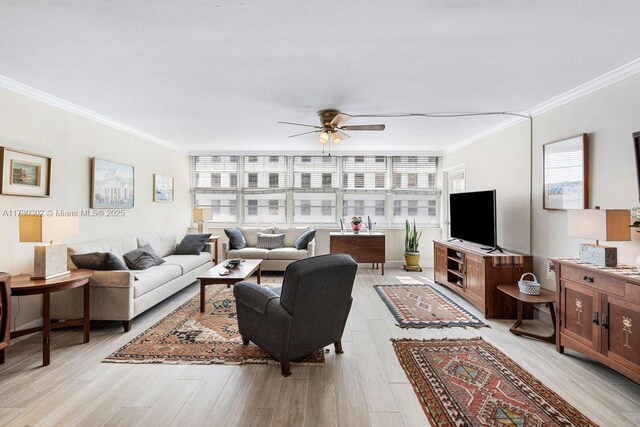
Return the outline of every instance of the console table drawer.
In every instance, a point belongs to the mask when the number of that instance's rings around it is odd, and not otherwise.
[[[616,295],[623,296],[625,295],[625,288],[626,284],[624,280],[620,280],[615,278],[590,271],[582,268],[563,265],[561,269],[560,279],[568,280],[575,283],[584,284]]]

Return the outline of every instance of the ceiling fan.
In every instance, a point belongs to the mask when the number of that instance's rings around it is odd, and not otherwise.
[[[337,145],[341,140],[351,138],[344,131],[382,131],[386,128],[384,124],[366,125],[343,125],[354,116],[344,113],[334,109],[325,109],[318,111],[318,115],[321,126],[279,121],[278,123],[315,128],[315,130],[301,133],[289,136],[291,138],[314,133],[319,133],[318,143],[325,144],[330,142]]]

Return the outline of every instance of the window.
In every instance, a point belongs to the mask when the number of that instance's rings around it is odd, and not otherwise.
[[[430,194],[394,194],[393,211],[392,224],[402,225],[406,219],[413,220],[415,217],[416,224],[424,226],[434,226],[438,225],[438,206],[439,194],[434,192]]]
[[[350,192],[343,194],[343,216],[348,220],[354,216],[360,216],[364,218],[370,217],[373,222],[377,222],[380,226],[386,222],[385,207],[386,194],[382,193],[378,194]]]
[[[248,200],[247,203],[248,208],[247,211],[247,215],[250,216],[256,216],[258,212],[258,200]]]
[[[311,188],[311,174],[309,173],[302,173],[301,176],[301,187],[304,188]]]
[[[436,185],[437,161],[437,157],[431,157],[409,156],[407,157],[399,156],[392,157],[393,189],[435,189]]]
[[[236,189],[238,185],[237,180],[237,175],[236,173],[233,173],[229,174],[229,186],[232,187],[236,187]]]
[[[272,216],[277,216],[279,212],[279,201],[277,200],[269,200],[269,214]]]
[[[382,189],[386,188],[386,178],[387,168],[386,157],[381,156],[342,156],[343,178],[342,183],[343,189]],[[385,161],[378,161],[380,157]]]
[[[364,188],[364,173],[358,173],[354,175],[354,187],[357,188]]]
[[[257,188],[258,184],[258,174],[256,173],[251,173],[247,174],[247,178],[248,176],[247,186],[250,188]]]
[[[309,156],[302,156],[301,158],[301,162],[303,162],[307,163],[311,162],[311,157]]]
[[[378,217],[384,217],[385,215],[385,200],[376,200],[375,203],[375,216]]]
[[[414,217],[418,215],[418,204],[417,200],[408,200],[407,203],[408,208],[407,211],[407,215],[410,216]]]
[[[400,188],[402,184],[402,175],[399,173],[393,173],[393,177],[392,188]]]
[[[322,215],[323,217],[327,217],[332,216],[333,207],[331,201],[329,200],[322,200],[321,203],[322,210]]]
[[[322,176],[322,188],[331,188],[332,186],[332,174],[330,173],[323,173]]]
[[[279,156],[269,156],[269,162],[273,162],[272,163],[280,161],[279,160]]]
[[[269,187],[272,188],[278,188],[279,184],[279,175],[276,173],[270,173],[269,176]]]
[[[304,216],[309,216],[311,213],[311,201],[309,200],[301,200],[300,204],[301,208],[300,214]]]
[[[383,156],[376,156],[375,158],[375,162],[378,163],[385,163],[385,157]]]
[[[356,163],[364,163],[365,160],[364,156],[355,156],[354,161]]]
[[[214,188],[220,188],[221,186],[221,174],[219,173],[212,173],[211,176],[211,187]]]
[[[256,156],[248,156],[248,158],[247,158],[249,163],[254,163],[258,162],[258,157]]]
[[[385,188],[385,174],[383,173],[376,173],[375,176],[375,188]]]
[[[418,176],[418,174],[416,173],[409,173],[408,175],[407,173],[408,180],[407,184],[407,188],[417,188]]]

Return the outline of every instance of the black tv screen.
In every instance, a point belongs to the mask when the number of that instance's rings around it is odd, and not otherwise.
[[[497,246],[496,213],[496,190],[487,191],[456,193],[450,195],[450,217],[451,237],[453,238],[480,244],[493,248]]]

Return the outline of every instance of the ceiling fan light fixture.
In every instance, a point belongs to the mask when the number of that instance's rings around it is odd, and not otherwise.
[[[320,144],[324,144],[323,145],[328,143],[330,138],[328,133],[325,131],[323,131],[320,135],[318,141]]]
[[[338,133],[334,132],[332,132],[330,136],[331,136],[331,141],[334,145],[339,143],[342,140]]]

